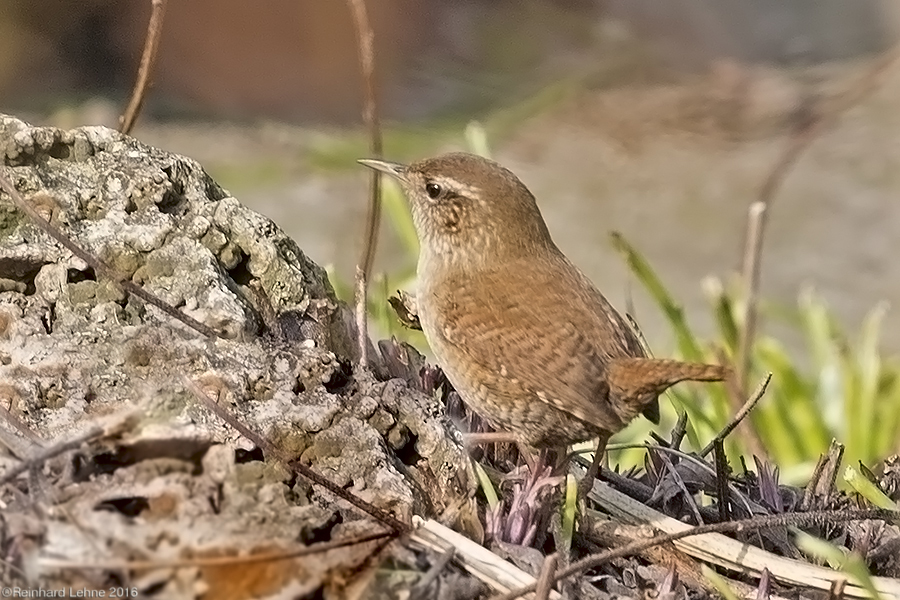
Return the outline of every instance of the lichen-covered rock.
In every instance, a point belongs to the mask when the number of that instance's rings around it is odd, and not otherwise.
[[[150,147],[107,128],[87,127],[69,131],[37,127],[0,114],[0,171],[35,209],[79,245],[127,278],[221,334],[211,340],[135,297],[73,255],[16,209],[7,194],[0,192],[0,402],[9,409],[8,423],[0,416],[0,428],[25,441],[0,462],[0,471],[22,458],[23,448],[63,440],[92,419],[128,406],[141,408],[142,422],[114,445],[84,449],[77,467],[52,476],[60,498],[69,497],[77,523],[64,518],[45,522],[34,551],[38,557],[53,554],[90,562],[99,547],[122,559],[130,548],[150,548],[160,536],[171,534],[181,540],[165,556],[239,534],[244,540],[295,541],[303,530],[313,539],[325,539],[360,517],[359,511],[251,451],[253,446],[203,406],[186,387],[189,378],[243,423],[352,493],[406,521],[414,513],[435,516],[464,502],[470,485],[463,455],[434,400],[400,380],[380,381],[353,373],[355,354],[345,308],[337,301],[325,274],[274,223],[245,207],[223,190],[193,160]],[[115,526],[100,531],[98,539],[77,541],[79,528],[102,521],[98,507],[120,514]],[[0,499],[8,506],[0,518],[0,543],[5,549],[3,521],[25,504],[0,487]],[[134,521],[118,500],[142,497],[146,519]],[[14,484],[26,490],[26,478]]]

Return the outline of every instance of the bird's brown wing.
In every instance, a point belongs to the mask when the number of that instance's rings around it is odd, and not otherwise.
[[[442,337],[448,348],[474,364],[504,376],[485,384],[489,392],[499,397],[521,402],[523,390],[538,400],[603,429],[615,432],[624,425],[610,404],[605,383],[606,366],[612,358],[643,356],[643,352],[627,325],[589,281],[564,259],[544,265],[511,263],[473,275],[462,274],[448,279],[442,288],[452,290],[448,297],[436,299],[446,319]]]
[[[632,327],[609,303],[606,299],[581,272],[563,257],[566,267],[577,274],[583,282],[583,289],[589,290],[588,306],[599,306],[598,317],[608,320],[614,327],[617,334],[614,340],[616,344],[609,354],[610,358],[619,358],[624,356],[636,358],[647,357],[643,345]],[[660,411],[658,399],[654,399],[643,406],[642,415],[655,424],[660,424]]]

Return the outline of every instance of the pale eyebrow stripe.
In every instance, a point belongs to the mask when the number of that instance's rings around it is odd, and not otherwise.
[[[476,186],[463,183],[451,177],[441,175],[433,177],[432,179],[435,183],[442,184],[449,189],[457,193],[460,193],[477,201],[481,201],[481,189]]]

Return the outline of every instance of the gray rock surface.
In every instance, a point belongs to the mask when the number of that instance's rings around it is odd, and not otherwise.
[[[209,339],[127,293],[66,250],[13,206],[8,195],[0,192],[0,405],[9,409],[0,418],[0,475],[37,448],[68,440],[98,418],[131,406],[140,410],[141,420],[120,437],[85,446],[77,455],[42,469],[43,495],[25,475],[0,489],[0,546],[31,539],[31,566],[50,556],[89,563],[112,558],[171,558],[201,547],[328,539],[363,528],[360,512],[270,460],[245,452],[253,447],[188,392],[184,378],[191,379],[241,421],[352,493],[407,522],[413,513],[434,517],[465,504],[471,484],[464,456],[437,400],[399,378],[386,381],[354,374],[351,326],[324,273],[273,222],[246,208],[213,181],[195,161],[148,146],[107,128],[88,127],[67,131],[36,127],[0,114],[0,171],[32,206],[81,246],[145,289],[219,332],[221,339]],[[72,584],[72,573],[35,567],[34,576]],[[147,505],[135,515],[121,507],[136,498]],[[30,503],[36,501],[58,518],[42,518]]]

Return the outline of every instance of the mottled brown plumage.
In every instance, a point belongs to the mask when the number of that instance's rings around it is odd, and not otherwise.
[[[657,396],[668,387],[682,380],[716,381],[726,378],[725,367],[647,358],[633,331],[605,298],[554,244],[532,194],[513,173],[491,160],[455,152],[406,165],[373,160],[359,161],[397,178],[409,200],[420,244],[416,305],[423,330],[440,366],[466,403],[498,427],[537,447],[557,447],[617,433],[641,412],[658,421]]]

